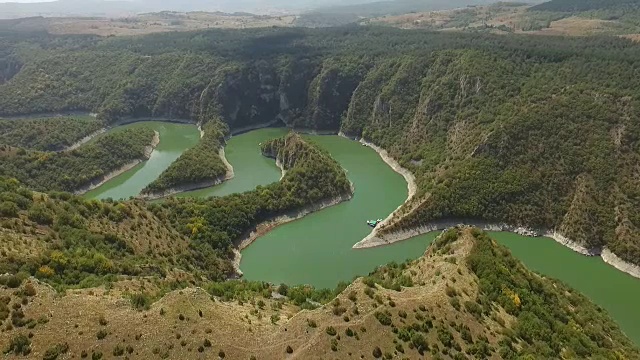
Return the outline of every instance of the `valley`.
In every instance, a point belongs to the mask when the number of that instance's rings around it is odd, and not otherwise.
[[[0,344],[8,358],[273,359],[613,359],[640,359],[640,315],[636,310],[640,284],[640,167],[640,47],[627,37],[635,33],[636,0],[592,0],[583,6],[574,0],[555,0],[536,6],[505,3],[395,18],[388,12],[375,20],[331,28],[263,26],[241,29],[178,29],[166,24],[154,34],[57,34],[13,20],[0,27]],[[569,30],[556,37],[554,27],[588,19],[598,31]],[[373,10],[399,3],[371,4]]]
[[[338,284],[366,274],[373,268],[393,261],[399,263],[419,257],[440,232],[435,231],[393,244],[364,250],[351,249],[353,244],[367,235],[371,230],[365,223],[371,213],[387,215],[406,199],[406,185],[404,179],[387,166],[373,150],[357,142],[333,135],[305,135],[305,137],[328,151],[346,170],[355,190],[353,199],[310,214],[294,222],[278,226],[263,234],[253,243],[242,250],[242,261],[238,264],[244,279],[252,281],[265,281],[275,284],[308,284],[318,288],[333,288]],[[548,276],[561,280],[585,294],[593,301],[608,311],[634,341],[640,341],[640,316],[634,315],[635,299],[640,296],[640,281],[609,266],[598,257],[586,257],[544,236],[535,238],[507,232],[488,232],[501,244],[507,247],[530,268]],[[227,158],[234,167],[235,177],[213,187],[176,194],[179,197],[195,197],[224,196],[243,192],[278,181],[282,174],[273,161],[260,154],[258,150],[260,143],[286,134],[289,130],[281,128],[264,128],[232,136],[225,147]],[[153,156],[143,166],[150,162],[156,172],[137,177],[137,170],[133,169],[103,185],[106,190],[97,188],[95,194],[89,193],[84,196],[91,199],[106,191],[115,199],[137,196],[142,186],[139,181],[149,182],[162,167],[153,163]],[[142,122],[135,125],[158,129],[162,126],[169,126],[173,131],[163,133],[170,143],[180,144],[183,148],[174,154],[174,158],[193,144],[183,139],[184,132],[175,130],[194,126],[155,122]],[[566,267],[579,270],[567,272]]]

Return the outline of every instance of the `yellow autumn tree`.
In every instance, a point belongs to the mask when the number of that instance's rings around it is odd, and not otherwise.
[[[55,270],[50,267],[47,265],[42,265],[38,270],[38,276],[47,278],[51,277],[55,275]]]

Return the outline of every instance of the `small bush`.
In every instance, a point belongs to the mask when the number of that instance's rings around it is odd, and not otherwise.
[[[138,293],[133,295],[132,295],[130,300],[132,305],[135,309],[140,311],[143,310],[147,310],[149,309],[152,302],[151,298],[147,295],[143,293]]]
[[[380,347],[376,346],[373,351],[372,353],[375,359],[380,358],[382,357],[382,349],[381,351]]]
[[[5,353],[10,353],[12,352],[17,355],[22,355],[27,356],[31,351],[31,342],[28,337],[23,334],[19,334],[11,339],[9,346]]]
[[[125,349],[119,345],[116,345],[114,349],[113,350],[113,355],[117,357],[124,355],[125,351]]]
[[[364,292],[369,298],[373,298],[374,294],[374,290],[373,289],[368,287],[369,288],[365,288]]]
[[[58,344],[48,349],[47,350],[43,356],[43,360],[55,360],[59,357],[58,356],[67,352],[70,346],[66,343],[62,344]]]
[[[97,332],[96,336],[98,340],[102,340],[102,339],[106,338],[107,334],[107,331],[103,329],[102,329]]]
[[[348,310],[344,307],[340,306],[335,306],[333,309],[333,314],[337,316],[339,316],[345,313]]]
[[[36,295],[36,290],[33,284],[31,283],[29,283],[25,285],[22,293],[27,296],[30,297],[32,297]]]
[[[289,354],[293,353],[293,349],[289,344],[286,348],[286,352]]]
[[[330,326],[326,328],[326,333],[331,336],[335,336],[337,333],[336,329],[334,327]]]
[[[458,297],[451,297],[449,301],[452,306],[457,310],[460,310],[460,303]]]
[[[387,326],[391,325],[392,323],[392,321],[390,316],[391,315],[386,312],[375,312],[375,316],[382,325]]]

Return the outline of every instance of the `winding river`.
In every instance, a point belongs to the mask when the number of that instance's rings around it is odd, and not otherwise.
[[[352,200],[309,215],[300,220],[277,227],[243,251],[241,268],[247,279],[292,284],[306,283],[319,287],[333,288],[339,281],[346,281],[369,272],[377,265],[419,257],[437,234],[433,233],[380,248],[354,250],[350,247],[365,236],[370,230],[365,224],[366,219],[383,218],[403,202],[407,194],[406,184],[401,176],[388,167],[373,150],[356,142],[335,136],[306,136],[327,150],[347,171],[348,177],[355,185],[355,194]],[[580,255],[548,238],[530,238],[510,233],[490,233],[493,237],[506,246],[531,269],[563,281],[580,291],[609,312],[631,339],[640,345],[640,313],[637,309],[637,301],[640,297],[640,281],[605,264],[599,257],[591,258]],[[126,126],[149,126],[160,132],[160,144],[148,161],[85,195],[90,198],[125,198],[135,195],[158,175],[185,150],[197,143],[198,133],[194,126],[156,122],[145,122]],[[234,166],[235,178],[215,187],[188,192],[179,196],[220,196],[252,189],[278,180],[281,174],[273,161],[262,156],[258,148],[260,142],[285,134],[287,130],[270,128],[253,131],[231,138],[225,149],[228,160]]]

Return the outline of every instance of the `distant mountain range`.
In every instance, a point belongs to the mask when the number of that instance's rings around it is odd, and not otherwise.
[[[5,19],[37,16],[56,17],[94,16],[105,17],[125,16],[148,12],[171,11],[184,12],[197,11],[250,12],[260,14],[280,14],[305,11],[324,6],[341,5],[352,5],[370,2],[373,0],[294,0],[160,0],[58,0],[50,2],[24,3],[11,2],[7,3],[0,3],[0,17]]]

